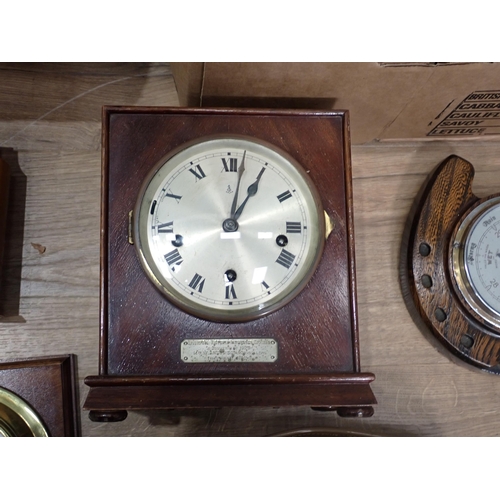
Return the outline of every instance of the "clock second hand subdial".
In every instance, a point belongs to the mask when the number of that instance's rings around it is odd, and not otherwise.
[[[243,202],[234,214],[233,219],[236,221],[242,213],[245,206],[250,197],[254,196],[257,193],[260,180],[265,170],[264,166],[259,173],[255,182],[250,185],[247,190],[247,196]]]
[[[237,187],[236,185],[235,193],[231,207],[230,218],[234,220],[238,200],[238,196],[240,183],[242,176],[242,175],[245,170],[244,161],[245,163],[246,150],[245,150],[239,167],[238,170]]]

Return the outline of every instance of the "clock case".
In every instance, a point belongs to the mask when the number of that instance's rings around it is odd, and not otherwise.
[[[10,168],[8,164],[0,158],[0,288],[1,286],[1,281],[3,265],[3,261],[5,242],[5,238],[7,222],[7,213],[9,196],[10,174]]]
[[[407,307],[415,322],[439,350],[455,361],[464,362],[467,366],[478,368],[489,373],[500,374],[500,330],[476,313],[463,297],[453,271],[453,245],[459,245],[456,241],[457,231],[470,212],[500,194],[494,194],[482,199],[473,194],[472,187],[475,173],[473,164],[453,154],[440,163],[429,176],[416,198],[409,215],[401,249],[401,286]]]
[[[336,410],[341,416],[371,416],[376,400],[370,387],[375,375],[361,372],[360,366],[357,316],[351,171],[348,115],[346,111],[247,110],[234,109],[103,107],[101,246],[101,275],[99,376],[88,376],[84,381],[90,388],[84,407],[95,421],[115,421],[125,419],[128,410],[238,406],[308,406],[319,409]],[[309,174],[333,223],[319,266],[305,289],[292,301],[277,311],[254,321],[227,324],[207,321],[188,314],[168,302],[147,277],[129,240],[131,214],[144,179],[154,165],[174,150],[195,140],[222,134],[244,136],[269,143],[293,157]],[[272,337],[278,344],[278,359],[273,363],[184,363],[180,356],[181,342],[187,339],[251,339]]]
[[[77,385],[77,360],[74,354],[67,355],[16,360],[0,363],[0,387],[13,393],[33,409],[46,427],[49,437],[76,437],[81,436],[78,392]]]

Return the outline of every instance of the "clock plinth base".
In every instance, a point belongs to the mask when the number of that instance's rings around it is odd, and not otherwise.
[[[103,376],[87,377],[84,382],[91,388],[84,406],[84,410],[91,410],[91,417],[104,416],[134,410],[185,408],[258,407],[310,406],[316,409],[337,411],[342,416],[370,416],[374,413],[371,406],[377,403],[369,385],[374,379],[374,375],[369,373],[345,374],[303,376],[207,378],[191,379],[180,377],[119,377]]]

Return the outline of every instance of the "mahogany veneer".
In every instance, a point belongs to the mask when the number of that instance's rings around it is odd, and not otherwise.
[[[92,411],[91,419],[113,420],[125,418],[126,410],[182,407],[303,405],[340,410],[340,414],[371,415],[376,400],[369,386],[374,376],[360,371],[357,316],[350,152],[347,112],[212,109],[104,107],[103,112],[101,258],[101,320],[99,376],[86,377],[85,383],[91,387],[84,408]],[[327,241],[320,265],[308,285],[290,304],[263,318],[245,323],[229,324],[209,322],[186,314],[168,302],[148,280],[128,239],[130,213],[133,209],[143,179],[151,168],[173,149],[189,141],[214,134],[245,135],[266,141],[292,155],[308,172],[319,191],[325,210],[334,222],[334,228]],[[280,358],[274,363],[184,363],[180,358],[180,342],[192,338],[270,338],[278,341]]]

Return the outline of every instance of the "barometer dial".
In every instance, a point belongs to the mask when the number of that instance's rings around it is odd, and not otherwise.
[[[459,290],[470,307],[486,321],[498,327],[500,326],[500,197],[494,197],[474,208],[464,219],[458,229],[453,246],[453,269]]]

